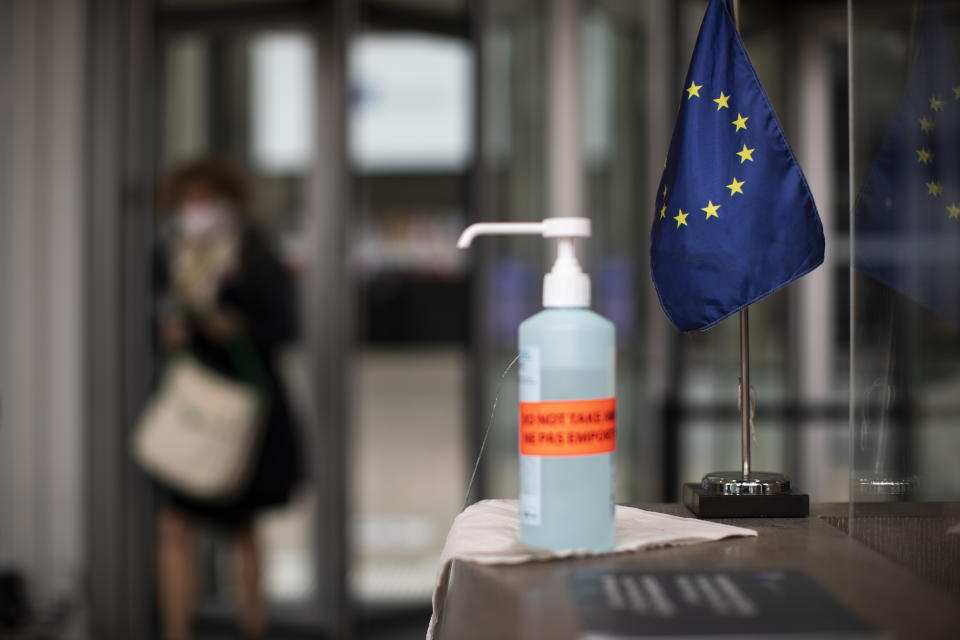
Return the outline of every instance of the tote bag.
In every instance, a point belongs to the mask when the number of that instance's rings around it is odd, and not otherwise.
[[[220,374],[190,355],[177,355],[169,362],[158,390],[145,409],[134,430],[132,442],[133,456],[142,468],[161,482],[192,497],[210,501],[224,501],[236,496],[244,488],[252,470],[262,430],[263,395],[256,384],[238,381]],[[256,357],[247,346],[243,355]]]

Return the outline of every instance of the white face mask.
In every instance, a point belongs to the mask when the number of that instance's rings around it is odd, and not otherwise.
[[[223,201],[212,201],[201,203],[194,203],[181,206],[177,211],[175,217],[177,231],[185,237],[201,237],[229,227],[233,222],[234,214],[230,205]]]

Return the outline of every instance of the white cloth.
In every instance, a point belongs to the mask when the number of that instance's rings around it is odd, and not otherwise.
[[[445,598],[448,583],[450,563],[455,559],[490,565],[501,564],[512,564],[643,550],[657,547],[687,545],[739,536],[757,536],[757,531],[698,519],[670,515],[622,506],[615,506],[615,542],[612,551],[598,553],[586,550],[568,550],[556,552],[530,547],[521,542],[517,500],[496,499],[480,501],[470,506],[457,516],[448,534],[441,556],[432,601],[433,608],[426,638],[432,640],[437,622],[437,616]]]

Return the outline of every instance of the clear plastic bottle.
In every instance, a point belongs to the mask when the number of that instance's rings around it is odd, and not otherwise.
[[[557,240],[557,259],[544,278],[543,295],[544,310],[521,323],[519,330],[520,367],[519,372],[520,527],[522,541],[529,545],[557,551],[573,549],[599,551],[611,550],[614,542],[614,457],[616,441],[615,358],[615,330],[612,323],[590,310],[590,279],[582,270],[576,256],[575,238],[591,237],[590,219],[575,217],[555,217],[536,223],[475,223],[463,232],[457,246],[466,249],[477,235],[518,234],[537,234]]]
[[[521,537],[526,544],[553,550],[574,549],[609,550],[614,543],[614,451],[593,454],[549,456],[520,454],[520,491]],[[548,308],[525,320],[519,327],[520,371],[520,402],[532,402],[613,398],[615,385],[615,329],[611,322],[586,308]]]

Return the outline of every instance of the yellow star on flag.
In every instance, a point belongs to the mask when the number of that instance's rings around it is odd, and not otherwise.
[[[661,219],[665,218],[666,210],[667,210],[667,206],[668,205],[664,204],[661,209],[660,212],[660,219]]]
[[[665,199],[667,192],[667,185],[664,185],[663,190],[663,196]]]
[[[712,201],[708,201],[708,206],[701,209],[706,212],[706,218],[704,218],[708,220],[712,217],[718,218],[717,209],[719,209],[721,205],[713,205]]]
[[[730,123],[736,126],[735,132],[741,129],[747,129],[746,125],[746,121],[747,121],[749,117],[743,117],[738,111],[738,118],[734,121]]]
[[[744,194],[741,188],[745,181],[738,181],[736,177],[734,177],[732,183],[726,186],[726,188],[730,189],[730,193],[731,197],[737,193]]]
[[[930,107],[933,111],[938,112],[941,110],[944,104],[944,101],[940,99],[935,95],[932,95],[929,101]]]
[[[928,187],[928,195],[939,196],[943,188],[941,184],[935,181],[931,181],[924,184]]]
[[[730,97],[725,95],[723,91],[721,91],[720,96],[713,100],[717,105],[717,112],[722,108],[728,108],[728,101]]]
[[[955,202],[950,205],[951,206],[946,207],[949,213],[949,219],[956,219],[960,220],[960,206],[959,208]]]
[[[924,116],[919,119],[920,124],[922,132],[929,132],[933,130],[935,125],[933,121],[929,117]]]
[[[689,214],[681,211],[683,210],[678,208],[679,214],[673,218],[677,221],[677,226],[678,230],[681,225],[688,226],[686,220],[686,219]]]
[[[748,148],[744,143],[742,150],[736,153],[741,159],[741,164],[748,160],[753,162],[752,153],[756,148]]]
[[[925,164],[928,164],[932,159],[934,154],[928,150],[924,147],[920,147],[922,148],[916,151],[918,158],[918,162]]]
[[[702,88],[702,85],[698,85],[692,80],[690,87],[686,89],[688,96],[688,100],[693,97],[700,97],[699,92],[700,88]]]
[[[956,87],[953,87],[952,89],[954,93],[955,99],[956,100],[960,100],[960,86]]]

